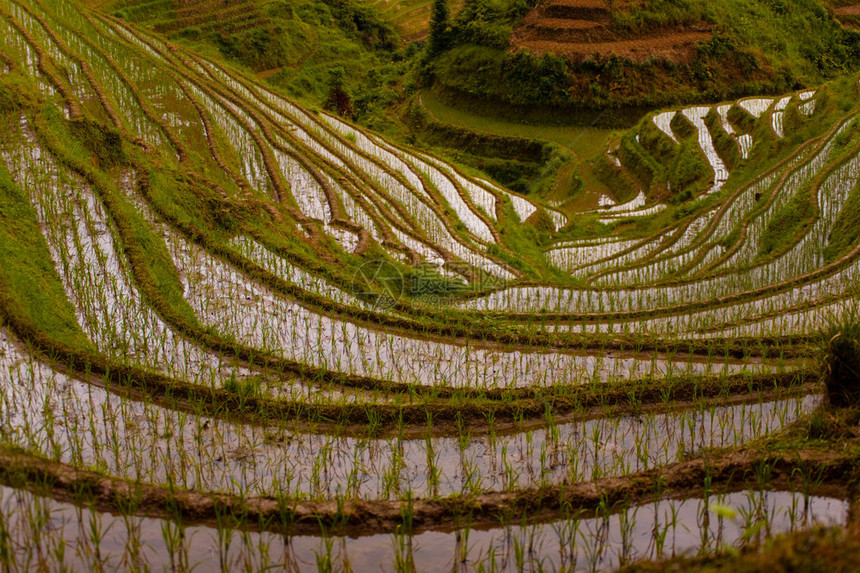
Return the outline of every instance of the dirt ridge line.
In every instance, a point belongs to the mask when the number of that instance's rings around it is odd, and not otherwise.
[[[809,450],[773,454],[752,449],[722,451],[621,477],[602,478],[596,481],[472,495],[456,495],[439,499],[310,501],[271,496],[246,497],[238,495],[177,489],[126,480],[15,450],[0,449],[0,481],[11,487],[23,488],[64,501],[86,505],[101,511],[117,513],[124,507],[135,507],[135,515],[168,519],[180,516],[184,523],[207,525],[238,521],[251,530],[279,531],[289,535],[331,533],[362,535],[391,532],[408,521],[413,532],[456,526],[461,519],[473,526],[499,525],[507,519],[529,513],[537,521],[548,521],[575,512],[594,512],[600,507],[620,507],[682,495],[687,497],[719,490],[739,489],[759,482],[761,468],[767,468],[770,486],[798,482],[803,470],[815,471],[819,485],[845,487],[845,476],[852,474],[855,461],[853,455]]]

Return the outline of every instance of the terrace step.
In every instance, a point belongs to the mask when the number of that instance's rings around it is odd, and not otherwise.
[[[254,2],[247,3],[216,11],[199,10],[155,26],[156,30],[163,33],[169,33],[195,26],[205,28],[225,28],[234,22],[250,20],[255,22],[259,20],[258,11]]]
[[[689,31],[681,33],[667,33],[661,36],[651,36],[644,38],[627,40],[590,42],[517,38],[514,44],[537,54],[551,53],[566,57],[574,61],[582,61],[592,57],[605,58],[617,56],[634,61],[641,62],[653,57],[668,59],[678,62],[687,61],[693,56],[693,49],[697,43],[706,41],[712,37],[712,32]]]
[[[540,7],[540,12],[547,18],[575,20],[586,20],[604,22],[610,22],[610,13],[608,7],[605,2],[598,0],[552,0],[552,1]]]

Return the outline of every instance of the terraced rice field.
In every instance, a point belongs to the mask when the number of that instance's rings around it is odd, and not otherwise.
[[[769,450],[764,443],[806,425],[822,401],[815,347],[817,332],[856,306],[859,244],[834,241],[857,191],[860,151],[852,112],[833,115],[819,90],[653,114],[632,137],[670,151],[692,137],[714,176],[686,212],[648,237],[629,233],[629,222],[669,208],[654,197],[659,173],[626,204],[603,203],[604,236],[564,241],[572,221],[553,208],[468,175],[424,151],[410,149],[272,92],[253,79],[119,21],[61,0],[0,0],[0,217],[0,482],[0,558],[4,568],[285,570],[608,569],[643,558],[707,551],[800,528],[847,523],[850,497],[841,480],[852,459],[838,452]],[[759,245],[789,204],[808,203],[807,224],[763,255]],[[760,139],[788,139],[799,122],[822,123],[817,135],[785,145],[783,159],[755,170]],[[612,148],[607,153],[620,171],[638,169]],[[530,230],[535,223],[556,239],[545,245]]]
[[[682,63],[690,61],[695,54],[696,43],[708,41],[712,36],[710,26],[704,22],[684,27],[674,26],[653,29],[633,37],[623,37],[613,30],[611,10],[622,8],[636,3],[601,0],[551,0],[539,4],[530,11],[511,36],[511,44],[514,49],[524,49],[537,54],[550,53],[566,57],[572,61],[579,62],[592,58],[607,59],[614,56],[628,60],[642,62],[653,58]]]
[[[851,0],[838,0],[832,3],[831,9],[834,16],[840,23],[849,28],[857,29],[860,22],[860,4],[852,2]]]
[[[256,29],[264,23],[264,17],[261,13],[260,6],[252,0],[155,0],[125,7],[128,19],[133,21],[146,20],[155,30],[167,34],[193,29],[201,31],[216,31],[225,35],[234,36]],[[114,6],[119,9],[124,6],[124,2],[116,2]]]
[[[383,18],[394,26],[404,42],[408,43],[426,39],[428,35],[431,16],[432,2],[428,0],[371,0],[370,4],[378,8]],[[460,0],[451,0],[448,4],[449,13],[454,16],[462,9],[464,2]]]

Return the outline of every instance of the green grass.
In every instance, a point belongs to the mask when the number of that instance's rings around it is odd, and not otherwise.
[[[428,33],[432,2],[431,0],[365,0],[369,5],[373,6],[379,10],[382,18],[393,25],[404,41],[408,42],[425,39]],[[464,4],[463,0],[450,0],[448,7],[451,14],[457,14]]]
[[[830,404],[835,407],[857,407],[860,396],[860,322],[855,310],[832,324],[829,329],[822,333],[821,349],[824,379]]]
[[[192,26],[182,27],[174,11],[161,4],[137,0],[127,0],[106,5],[118,16],[148,27],[172,25],[168,37],[199,52],[223,59],[255,72],[264,72],[268,82],[281,88],[294,97],[304,98],[318,104],[326,99],[330,83],[329,70],[342,67],[346,70],[347,88],[357,100],[378,96],[380,77],[387,76],[386,69],[400,43],[396,32],[380,15],[374,6],[354,0],[336,0],[328,3],[316,0],[252,2],[259,15],[250,29],[234,33],[219,31],[217,11],[207,22],[211,27]],[[386,87],[391,82],[383,81]]]
[[[501,118],[478,114],[446,103],[434,95],[431,90],[425,89],[420,92],[420,102],[431,115],[439,121],[479,132],[542,140],[556,143],[568,149],[581,158],[587,158],[602,152],[612,131],[605,129],[574,125],[554,125],[531,122],[518,123],[514,118]]]
[[[824,251],[824,258],[826,262],[831,262],[846,254],[856,245],[860,242],[860,182],[851,190],[835,222],[829,238],[828,244]]]
[[[479,161],[448,152],[453,158],[476,166],[491,174],[499,182],[519,191],[540,195],[554,201],[566,201],[584,191],[603,187],[591,174],[591,167],[583,161],[603,152],[612,133],[609,129],[570,124],[541,122],[528,117],[519,122],[508,116],[501,116],[491,113],[483,113],[448,103],[427,88],[420,91],[414,104],[427,112],[433,121],[490,139],[501,137],[515,138],[524,142],[542,142],[555,144],[556,150],[538,160],[532,170],[513,177],[506,177],[491,163],[499,161],[498,155]],[[434,142],[443,147],[446,142]],[[534,159],[529,158],[526,163],[533,163]]]
[[[0,162],[0,260],[5,261],[0,267],[0,287],[18,307],[21,313],[29,318],[33,324],[71,347],[81,349],[90,348],[90,344],[77,322],[74,309],[66,295],[58,274],[52,263],[48,246],[40,230],[36,213],[23,190],[13,182],[5,166]]]
[[[759,246],[759,257],[766,256],[786,244],[805,228],[811,225],[819,214],[815,203],[815,198],[811,196],[809,186],[803,186],[790,200],[777,210],[761,238]],[[824,250],[825,260],[831,261],[848,252],[855,244],[860,234],[855,223],[858,215],[858,199],[856,190],[849,194],[848,200],[840,211],[831,233],[829,243]],[[834,138],[834,154],[848,152],[860,132],[860,123],[855,119],[850,125]]]
[[[3,75],[0,79],[0,106],[0,112],[6,112],[29,108],[35,106],[39,102],[40,98],[38,91],[34,90],[32,85],[27,78],[17,71],[14,70],[9,73]]]
[[[793,196],[790,201],[781,207],[774,215],[761,238],[759,246],[759,256],[763,257],[768,255],[797,235],[800,230],[810,225],[815,213],[815,209],[811,201],[808,187],[804,187]]]

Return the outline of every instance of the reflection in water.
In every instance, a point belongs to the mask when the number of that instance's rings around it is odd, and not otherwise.
[[[0,556],[5,570],[60,569],[60,564],[73,570],[126,570],[134,568],[251,571],[263,570],[314,571],[329,563],[337,570],[348,566],[355,571],[392,571],[411,562],[420,571],[472,570],[481,566],[503,571],[527,569],[591,571],[613,569],[622,564],[641,559],[711,552],[723,547],[739,545],[744,535],[758,541],[769,536],[811,526],[844,524],[847,516],[847,501],[780,491],[745,491],[702,499],[668,500],[627,508],[608,508],[591,515],[571,515],[566,519],[540,524],[526,523],[488,529],[420,532],[413,535],[381,534],[358,537],[283,536],[273,533],[259,533],[200,526],[184,526],[168,520],[101,513],[4,487],[0,489],[0,515],[3,527],[0,537]]]

